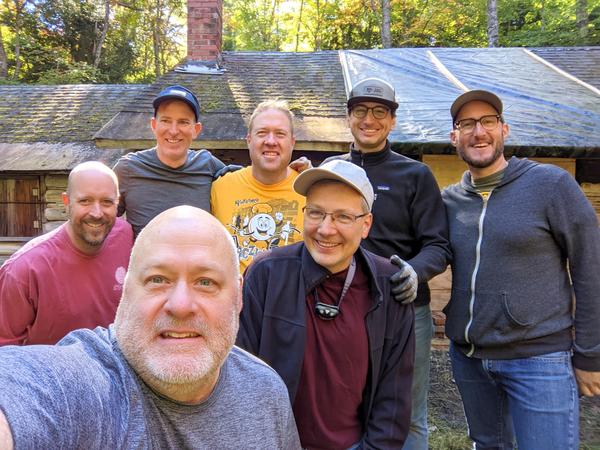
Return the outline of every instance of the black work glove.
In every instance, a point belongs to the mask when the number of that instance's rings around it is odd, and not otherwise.
[[[400,302],[403,304],[408,304],[414,301],[417,295],[418,279],[417,275],[412,266],[395,254],[390,257],[390,262],[401,269],[390,277],[390,281],[392,285],[391,291],[395,300]]]

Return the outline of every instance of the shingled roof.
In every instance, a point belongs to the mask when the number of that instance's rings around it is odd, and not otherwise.
[[[546,47],[544,48],[530,48],[531,51],[555,66],[576,77],[580,80],[593,86],[600,89],[600,47]]]
[[[121,149],[98,148],[92,140],[94,133],[98,130],[126,104],[132,100],[143,89],[144,85],[61,85],[57,86],[35,85],[2,85],[0,89],[0,171],[68,171],[81,162],[91,160],[98,160],[112,166],[125,151]]]
[[[450,48],[412,48],[328,51],[304,53],[267,52],[224,52],[219,68],[214,63],[198,62],[179,66],[150,85],[0,86],[0,170],[36,170],[44,160],[44,167],[68,167],[82,158],[107,157],[98,151],[113,152],[110,161],[126,151],[151,147],[155,141],[149,126],[152,100],[161,89],[170,84],[181,84],[192,89],[200,97],[203,132],[193,144],[193,148],[210,148],[220,156],[227,151],[245,152],[246,125],[253,108],[261,101],[271,98],[286,99],[296,114],[297,150],[344,151],[351,139],[346,120],[345,100],[348,88],[366,76],[380,76],[395,84],[400,105],[396,126],[389,136],[397,150],[410,154],[454,152],[448,141],[450,103],[462,90],[483,88],[498,92],[505,102],[506,117],[513,128],[506,146],[520,156],[549,156],[572,157],[597,156],[600,152],[600,90],[600,47],[525,49],[518,48],[472,49]],[[59,160],[51,162],[57,151],[56,143],[69,143]]]
[[[126,104],[134,99],[145,85],[6,85],[0,87],[0,142],[9,143],[38,142],[80,142],[91,141],[94,134]]]
[[[247,121],[256,105],[265,99],[278,98],[287,100],[297,119],[298,150],[308,147],[312,149],[345,148],[350,138],[345,117],[345,107],[346,95],[343,76],[337,51],[305,53],[265,52],[224,52],[219,69],[203,71],[207,67],[201,63],[188,65],[170,72],[145,89],[102,129],[94,136],[98,145],[123,146],[130,148],[143,148],[153,145],[154,138],[148,125],[148,119],[152,113],[152,100],[166,85],[181,84],[193,90],[200,100],[204,131],[193,146],[200,148],[246,148],[245,138]]]

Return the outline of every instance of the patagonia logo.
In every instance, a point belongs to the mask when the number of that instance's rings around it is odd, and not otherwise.
[[[384,185],[379,185],[375,188],[379,191],[388,191],[390,190],[390,186]]]

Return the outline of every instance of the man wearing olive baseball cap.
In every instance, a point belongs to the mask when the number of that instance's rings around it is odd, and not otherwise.
[[[360,247],[361,240],[367,236],[372,222],[373,189],[363,169],[347,161],[335,160],[299,174],[294,183],[295,192],[307,197],[304,212],[304,241],[275,249],[257,256],[246,271],[243,291],[244,307],[241,314],[237,344],[265,361],[277,371],[287,385],[303,448],[401,448],[408,434],[414,353],[413,306],[395,301],[388,278],[398,270],[390,262]]]
[[[459,156],[469,165],[460,182],[445,189],[442,194],[448,215],[450,241],[455,254],[452,264],[452,296],[446,308],[446,335],[451,339],[450,354],[454,376],[462,398],[470,435],[477,449],[506,448],[533,449],[578,449],[578,392],[587,396],[600,395],[600,310],[598,296],[600,289],[600,233],[595,212],[574,178],[561,168],[514,157],[506,160],[502,151],[510,129],[504,119],[502,102],[495,94],[480,89],[461,94],[451,106],[452,128],[450,138]]]
[[[114,168],[119,180],[120,194],[119,215],[126,213],[127,221],[132,225],[136,236],[153,217],[172,207],[186,204],[210,211],[210,192],[213,178],[225,165],[207,150],[194,150],[190,148],[193,140],[201,133],[202,125],[199,120],[200,104],[193,92],[184,86],[172,85],[163,89],[153,100],[154,114],[150,122],[153,133],[156,138],[156,146],[151,149],[130,153],[120,158]]]
[[[412,412],[410,432],[404,448],[410,450],[424,450],[428,449],[427,394],[429,383],[430,351],[433,331],[428,280],[446,269],[451,256],[447,235],[447,222],[438,186],[429,168],[424,164],[392,151],[388,137],[396,124],[396,114],[399,107],[394,87],[384,80],[377,78],[366,78],[355,84],[350,91],[347,103],[349,127],[354,139],[349,153],[340,157],[364,168],[374,189],[375,199],[372,210],[373,222],[369,235],[362,244],[367,249],[390,260],[401,268],[391,279],[395,298],[402,302],[415,301],[416,356],[412,392]]]

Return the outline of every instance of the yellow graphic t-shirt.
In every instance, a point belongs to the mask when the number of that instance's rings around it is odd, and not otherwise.
[[[231,233],[237,246],[240,266],[242,273],[256,254],[272,248],[302,241],[302,209],[305,204],[305,198],[294,191],[292,185],[298,173],[292,170],[287,178],[274,185],[266,185],[259,182],[252,176],[251,166],[219,177],[212,185],[211,196],[211,212]]]

